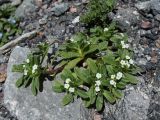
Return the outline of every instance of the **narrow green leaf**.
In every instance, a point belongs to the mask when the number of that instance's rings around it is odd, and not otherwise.
[[[90,100],[84,100],[83,99],[84,105],[86,108],[90,106],[91,105]]]
[[[75,72],[77,77],[84,82],[89,84],[91,82],[89,76],[89,74],[87,70],[83,68],[75,68],[74,71]]]
[[[38,75],[35,79],[35,86],[38,91],[40,88],[40,80]]]
[[[60,56],[64,59],[66,59],[75,58],[80,56],[78,52],[69,52],[59,51]]]
[[[108,91],[104,90],[103,94],[106,99],[111,103],[114,103],[115,101],[115,99],[112,94]]]
[[[134,76],[130,74],[126,73],[125,76],[125,78],[123,79],[127,80],[132,84],[137,84],[138,82],[137,78]]]
[[[89,89],[88,93],[90,100],[90,104],[94,104],[96,99],[96,93],[94,87],[93,86]]]
[[[123,96],[121,92],[120,91],[113,88],[112,91],[113,95],[117,97],[118,98],[122,98]]]
[[[64,88],[63,84],[58,81],[56,81],[54,82],[52,87],[53,91],[60,93],[64,91]]]
[[[96,64],[95,65],[95,61],[90,58],[87,59],[87,64],[89,68],[93,73],[97,73],[98,68]]]
[[[117,82],[116,87],[120,89],[125,89],[126,88],[126,84],[128,84],[122,81],[118,83]]]
[[[78,58],[74,59],[69,62],[68,63],[65,67],[67,69],[71,69],[75,67],[82,59],[83,58]]]
[[[23,71],[23,64],[19,64],[21,65],[13,65],[12,70],[12,72],[19,72],[23,73],[24,69]]]
[[[102,57],[103,62],[111,65],[115,65],[116,64],[114,55],[113,55],[112,51],[109,51],[108,49],[107,53],[108,54]]]
[[[37,89],[35,84],[35,80],[32,80],[31,87],[32,94],[35,96],[37,95]]]
[[[80,97],[85,99],[88,98],[89,98],[87,93],[83,90],[78,89],[77,92],[77,93]]]
[[[16,82],[16,87],[18,87],[18,88],[22,86],[24,82],[24,80],[22,76],[21,78],[19,78]]]
[[[96,107],[97,111],[101,111],[103,107],[103,96],[98,95],[97,99],[96,100]]]
[[[64,106],[67,105],[73,101],[73,95],[71,94],[66,94],[63,99],[62,102],[62,103]]]

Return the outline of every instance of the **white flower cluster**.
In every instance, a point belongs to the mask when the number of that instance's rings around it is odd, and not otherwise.
[[[36,64],[32,66],[32,74],[34,74],[38,68],[38,64],[37,66]],[[27,70],[25,65],[23,65],[24,71],[24,72],[25,77],[28,73],[28,70]],[[28,59],[27,58],[26,63],[30,63],[30,60]]]
[[[71,42],[75,42],[75,41],[72,37],[70,40]]]
[[[33,75],[38,68],[38,65],[34,64],[36,65],[33,65],[32,69],[32,73]]]
[[[129,44],[125,44],[124,41],[121,41],[122,48],[124,48],[128,49],[129,48]]]
[[[109,29],[108,28],[104,28],[104,32],[108,31]]]
[[[131,65],[134,65],[134,62],[127,54],[126,59],[127,60],[121,60],[120,63],[123,69],[124,66],[126,66],[129,68]]]
[[[102,78],[102,74],[98,73],[96,74],[96,78],[99,80],[95,81],[95,91],[97,92],[101,91],[100,90],[101,81],[98,79]]]
[[[25,77],[28,73],[28,70],[26,70],[26,66],[24,65],[23,64],[24,72]],[[31,61],[28,59],[27,58],[26,63],[29,63]]]
[[[75,90],[75,88],[69,86],[71,85],[69,84],[71,81],[71,79],[69,78],[67,78],[64,85],[64,88],[69,90],[69,92],[73,93]]]
[[[28,59],[25,61],[28,63],[31,61]]]
[[[115,79],[119,80],[123,77],[123,73],[119,72],[115,75],[111,75],[110,85],[114,85],[112,86],[116,87],[116,84]]]

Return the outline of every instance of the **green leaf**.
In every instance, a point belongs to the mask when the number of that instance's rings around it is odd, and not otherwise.
[[[37,89],[35,83],[36,85],[35,80],[32,80],[31,87],[32,94],[35,96],[37,95]]]
[[[88,94],[83,90],[78,89],[77,92],[77,93],[80,97],[85,99],[88,98]]]
[[[74,70],[74,72],[75,72],[77,77],[84,82],[89,84],[91,81],[90,82],[90,77],[89,73],[86,69],[82,68],[77,68],[77,66]]]
[[[41,89],[40,88],[40,80],[38,75],[35,79],[35,85],[37,90]]]
[[[130,74],[126,73],[125,76],[124,80],[128,80],[131,84],[137,84],[138,82],[137,78],[134,76]]]
[[[105,90],[104,90],[103,94],[107,100],[111,103],[114,103],[115,101],[115,99],[111,93]]]
[[[122,82],[117,83],[116,86],[117,88],[121,89],[125,89],[127,83],[120,81]]]
[[[59,51],[60,56],[64,59],[66,59],[75,58],[80,56],[78,52],[69,52]]]
[[[116,64],[115,59],[115,58],[112,52],[108,50],[107,53],[107,55],[103,56],[102,59],[104,62],[105,63],[112,65],[115,65]]]
[[[96,107],[97,111],[101,111],[103,107],[103,96],[98,95],[97,99],[96,100]]]
[[[18,87],[18,88],[22,86],[24,82],[24,80],[22,76],[21,78],[19,78],[16,82],[16,87]]]
[[[108,42],[106,41],[99,43],[98,46],[98,50],[101,51],[107,49]]]
[[[74,80],[74,76],[73,76],[71,71],[69,69],[65,69],[62,71],[61,78],[64,80],[68,78],[72,79],[73,80]]]
[[[94,104],[96,99],[96,93],[94,87],[93,86],[89,89],[88,93],[90,100],[90,104]]]
[[[89,107],[91,105],[90,100],[83,100],[84,104],[85,107]]]
[[[13,65],[12,70],[12,72],[19,72],[23,73],[24,69],[23,71],[23,64],[19,64],[21,65]]]
[[[73,101],[73,95],[71,94],[66,94],[63,99],[62,102],[62,103],[64,106],[67,105]]]
[[[68,63],[65,67],[67,69],[71,69],[75,67],[83,58],[77,58],[75,59],[74,59],[69,62]]]
[[[123,96],[121,92],[120,91],[113,88],[112,91],[113,95],[117,97],[118,98],[122,98]]]
[[[106,65],[106,68],[109,75],[111,75],[115,73],[114,69],[112,65]]]
[[[55,81],[53,84],[53,88],[52,86],[53,91],[60,93],[64,91],[64,87],[63,84],[58,81]]]
[[[95,61],[90,58],[87,59],[87,64],[89,68],[93,73],[97,73],[98,68],[96,64],[95,65]]]
[[[89,54],[94,53],[97,49],[98,51],[98,46],[96,45],[90,45],[88,50],[86,51],[84,51],[85,56]]]

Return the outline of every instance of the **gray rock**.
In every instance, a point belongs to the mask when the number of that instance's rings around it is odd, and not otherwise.
[[[131,31],[131,26],[133,26],[138,23],[139,19],[139,14],[135,8],[128,8],[126,9],[122,8],[118,10],[117,13],[113,18],[113,20],[117,22],[118,27],[123,31],[126,31],[126,29],[128,33],[129,32]]]
[[[117,102],[118,103],[114,105],[106,104],[105,115],[105,116],[104,120],[147,120],[148,116],[148,110],[150,103],[150,97],[151,97],[149,93],[150,93],[150,90],[146,84],[145,86],[145,82],[143,78],[139,78],[139,83],[135,88],[131,86],[128,86],[126,90],[124,90],[124,98],[121,100]]]
[[[25,17],[26,13],[30,12],[34,12],[36,8],[37,7],[33,4],[34,0],[23,0],[22,4],[16,9],[15,16],[19,18],[21,18]]]
[[[39,19],[39,24],[42,25],[47,23],[47,18],[41,18],[43,19]]]
[[[5,56],[0,54],[0,65],[2,63],[6,63],[8,58]]]
[[[139,10],[146,12],[149,12],[150,10],[151,2],[150,1],[147,1],[143,2],[139,2],[135,4],[135,7]]]
[[[157,14],[155,17],[155,19],[159,21],[160,23],[160,14]]]
[[[73,24],[79,23],[80,20],[80,16],[78,16],[72,21],[72,25]]]
[[[59,16],[64,13],[69,9],[69,7],[68,3],[61,3],[59,4],[55,4],[55,5],[52,9],[51,11],[54,12],[55,15],[58,16]]]
[[[160,0],[151,0],[151,8],[154,15],[160,14]]]
[[[45,81],[44,84],[44,88],[43,92],[39,93],[36,97],[32,95],[30,88],[21,88],[19,89],[15,87],[15,84],[16,80],[22,76],[22,74],[16,73],[11,72],[12,66],[15,64],[19,64],[23,62],[26,58],[28,53],[29,53],[29,49],[26,48],[16,47],[11,54],[8,65],[7,74],[7,79],[5,83],[4,98],[4,103],[8,109],[12,114],[17,116],[18,120],[88,120],[87,115],[84,110],[86,110],[81,105],[81,104],[80,100],[77,100],[73,103],[67,106],[63,107],[61,104],[61,100],[64,95],[65,94],[58,94],[53,92],[51,87],[52,87],[51,81]]]
[[[11,3],[13,6],[17,6],[21,4],[22,0],[10,0],[13,2]]]

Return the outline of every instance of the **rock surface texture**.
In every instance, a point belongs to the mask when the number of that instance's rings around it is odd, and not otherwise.
[[[7,77],[8,75],[5,85],[4,95],[5,93],[4,99],[4,103],[6,106],[10,111],[10,112],[16,116],[18,120],[88,120],[86,114],[84,110],[85,110],[82,106],[81,102],[78,100],[71,104],[65,107],[64,108],[61,104],[61,100],[64,95],[65,94],[57,94],[52,91],[52,85],[50,81],[48,81],[44,82],[44,88],[43,92],[39,93],[36,97],[32,95],[30,88],[25,89],[21,88],[20,89],[16,88],[15,83],[18,78],[22,76],[21,74],[17,73],[13,73],[11,70],[13,65],[22,63],[26,58],[26,57],[29,52],[30,51],[26,48],[16,47],[13,51],[11,55],[9,60],[7,72]]]

